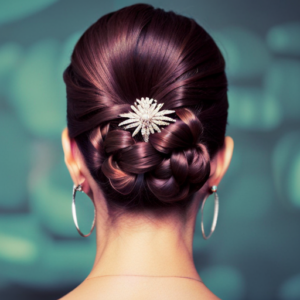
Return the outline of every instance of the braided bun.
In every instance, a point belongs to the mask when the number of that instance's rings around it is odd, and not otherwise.
[[[119,130],[115,130],[108,133],[103,145],[108,157],[102,164],[102,171],[109,180],[115,190],[124,195],[131,193],[136,184],[138,174],[145,174],[145,181],[150,191],[160,200],[164,202],[171,202],[183,200],[190,194],[200,189],[207,179],[210,173],[210,166],[209,155],[204,145],[198,142],[202,131],[202,127],[200,122],[196,116],[189,110],[185,108],[176,110],[179,121],[165,128],[162,132],[151,135],[149,143],[141,142],[136,142],[131,136],[130,132]]]
[[[227,79],[225,73],[225,61],[219,49],[209,34],[193,20],[182,16],[143,4],[136,4],[104,16],[87,29],[77,43],[72,54],[71,62],[64,72],[64,79],[67,89],[67,118],[70,137],[74,138],[93,177],[102,191],[110,208],[116,207],[128,210],[180,207],[191,204],[193,194],[204,185],[210,174],[210,161],[218,150],[223,146],[227,119]],[[167,126],[159,132],[150,134],[148,142],[144,142],[140,133],[132,137],[133,129],[124,130],[119,127],[120,119],[119,114],[128,113],[136,98],[147,97],[156,99],[158,103],[164,103],[164,109],[175,111],[173,117],[177,121]]]

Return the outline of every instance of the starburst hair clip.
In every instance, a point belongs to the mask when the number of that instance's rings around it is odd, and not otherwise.
[[[133,138],[141,129],[141,133],[145,142],[148,142],[150,133],[161,132],[160,126],[166,126],[170,124],[169,122],[176,122],[176,120],[164,115],[169,114],[176,112],[173,110],[164,110],[158,111],[163,107],[164,103],[157,104],[157,100],[142,97],[140,100],[136,98],[136,102],[131,106],[132,112],[121,114],[118,116],[123,117],[128,119],[118,124],[118,126],[125,126],[122,128],[127,129],[137,127],[132,134]]]

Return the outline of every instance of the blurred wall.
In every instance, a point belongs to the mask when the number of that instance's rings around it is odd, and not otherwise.
[[[229,81],[229,100],[230,104],[228,134],[235,139],[235,149],[231,167],[219,187],[220,213],[216,231],[209,241],[202,240],[199,217],[194,242],[195,262],[201,276],[208,287],[222,299],[282,299],[287,300],[300,298],[300,113],[300,2],[289,0],[282,1],[198,0],[154,0],[148,2],[152,5],[177,12],[196,19],[215,39],[225,56]],[[105,1],[87,0],[83,1],[75,0],[0,0],[0,238],[0,299],[54,299],[60,297],[72,289],[84,279],[92,267],[95,251],[95,234],[85,240],[78,236],[72,221],[71,210],[72,182],[64,165],[60,139],[60,133],[66,124],[65,115],[66,101],[62,73],[68,63],[73,46],[83,31],[104,14],[137,2],[122,0]],[[87,232],[93,217],[93,206],[82,194],[78,199],[78,217],[82,228]],[[212,200],[206,210],[206,226],[208,231],[212,214]]]

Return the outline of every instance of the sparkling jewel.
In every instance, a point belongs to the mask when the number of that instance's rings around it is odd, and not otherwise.
[[[133,138],[140,130],[142,135],[145,142],[149,142],[149,135],[155,133],[155,131],[162,132],[158,126],[166,126],[170,124],[169,122],[176,122],[176,120],[164,115],[169,114],[176,112],[173,110],[163,110],[159,111],[164,104],[163,103],[157,104],[157,100],[142,97],[140,100],[136,98],[136,102],[131,107],[132,111],[128,113],[120,114],[119,117],[129,118],[118,125],[121,126],[125,126],[122,128],[127,129],[137,127],[132,134]]]
[[[216,192],[217,190],[217,186],[215,185],[214,184],[211,188],[212,193],[213,192]]]

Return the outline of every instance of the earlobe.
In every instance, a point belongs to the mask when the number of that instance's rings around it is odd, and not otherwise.
[[[234,143],[233,139],[229,136],[226,136],[224,142],[224,152],[225,150],[224,157],[224,168],[225,168],[223,172],[226,173],[230,164],[232,157],[234,147]]]
[[[72,158],[71,143],[68,132],[68,130],[69,129],[65,128],[62,133],[61,140],[62,138],[62,145],[64,153],[64,159],[67,166],[69,169],[69,165]]]
[[[68,130],[69,129],[65,128],[62,133],[62,144],[64,153],[64,157],[65,163],[69,171],[71,177],[74,183],[78,185],[80,177],[80,169],[79,169],[77,164],[76,159],[73,154],[72,147],[72,142],[69,136]]]
[[[231,161],[234,145],[233,139],[231,137],[227,136],[226,136],[224,140],[224,144],[223,148],[219,150],[214,159],[211,165],[212,172],[209,181],[209,186],[218,185],[228,169],[229,166]]]

